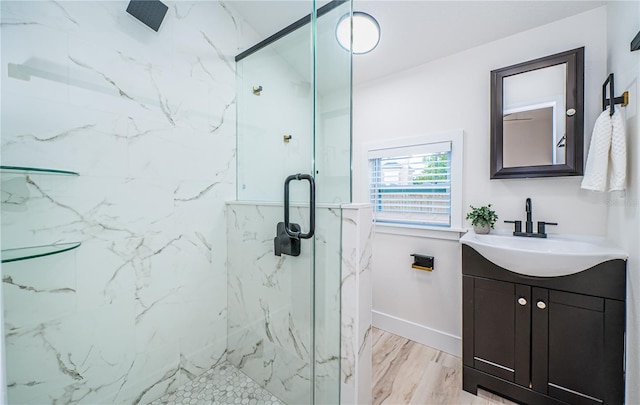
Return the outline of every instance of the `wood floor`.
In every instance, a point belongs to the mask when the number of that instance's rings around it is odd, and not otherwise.
[[[400,405],[409,404],[432,405],[471,405],[516,404],[512,402],[481,390],[475,396],[462,390],[462,363],[460,358],[448,354],[387,332],[373,328],[373,405]]]

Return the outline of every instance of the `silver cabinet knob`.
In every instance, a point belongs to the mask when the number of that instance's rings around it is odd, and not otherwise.
[[[537,303],[537,307],[540,309],[544,309],[546,308],[546,304],[542,301],[538,301]]]
[[[527,300],[524,298],[522,297],[518,299],[518,303],[523,306],[527,304]]]
[[[572,116],[576,114],[576,110],[572,108],[571,108],[567,110],[566,113],[567,116]]]

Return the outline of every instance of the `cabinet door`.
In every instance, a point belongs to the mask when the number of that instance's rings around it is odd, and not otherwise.
[[[624,307],[622,307],[622,317],[611,312],[619,311],[616,301],[590,296],[534,288],[533,295],[532,334],[533,332],[532,353],[533,387],[536,391],[546,393],[550,396],[575,405],[622,404],[622,357],[624,322]],[[616,353],[611,353],[618,346],[619,371],[612,370],[615,366],[610,367],[611,361],[615,362]],[[618,322],[618,333],[612,332],[612,326]],[[607,314],[606,307],[608,301],[611,313]]]
[[[548,318],[549,314],[548,289],[533,287],[532,290],[531,312],[532,310],[531,326],[532,330],[531,353],[531,388],[540,393],[547,394],[548,390],[548,348],[549,338],[548,333],[549,325]]]
[[[473,367],[477,369],[498,377],[524,385],[528,385],[529,379],[529,347],[530,337],[529,305],[530,287],[511,283],[479,278],[474,278],[473,297]]]

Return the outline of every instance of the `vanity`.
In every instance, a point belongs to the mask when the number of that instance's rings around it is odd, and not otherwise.
[[[493,232],[487,235],[480,235],[470,232],[461,238],[463,283],[463,390],[476,394],[479,387],[520,403],[536,405],[567,404],[581,405],[620,404],[624,403],[624,358],[625,334],[626,252],[607,245],[601,238],[591,237],[550,235],[546,239],[514,237],[510,232]]]

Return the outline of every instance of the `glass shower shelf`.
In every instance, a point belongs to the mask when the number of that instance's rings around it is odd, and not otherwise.
[[[80,174],[77,172],[63,170],[40,168],[27,167],[15,166],[0,166],[0,171],[4,172],[30,174],[30,173],[37,174],[44,174],[67,175],[72,175],[77,176]]]
[[[61,253],[72,250],[80,246],[81,242],[74,242],[70,243],[65,243],[49,245],[30,247],[1,250],[1,262],[5,263],[36,258]]]

